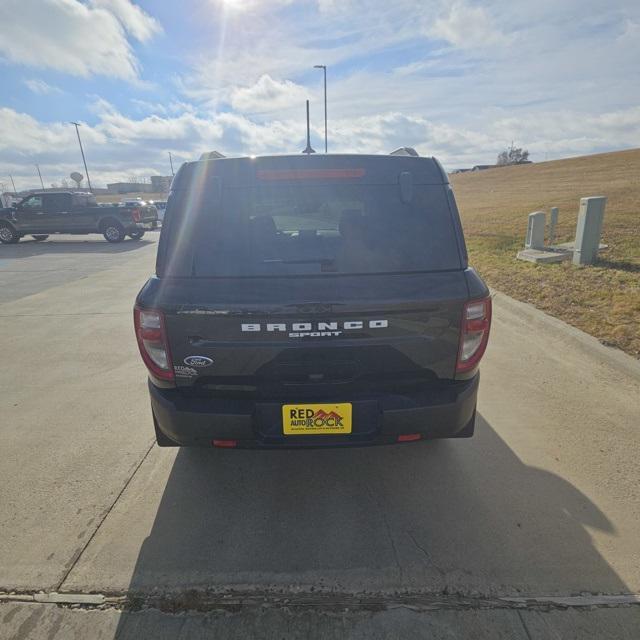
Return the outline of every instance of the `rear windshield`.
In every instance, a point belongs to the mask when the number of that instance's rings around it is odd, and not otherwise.
[[[397,185],[343,185],[318,186],[288,185],[225,188],[219,205],[207,204],[207,197],[197,197],[191,192],[181,193],[174,205],[182,209],[175,217],[182,219],[177,229],[172,229],[171,253],[167,266],[167,275],[189,275],[197,277],[219,277],[389,273],[459,269],[460,262],[454,229],[443,186],[414,186],[411,203],[402,203]]]

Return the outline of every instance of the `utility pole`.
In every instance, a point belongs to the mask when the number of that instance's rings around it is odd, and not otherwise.
[[[40,179],[41,185],[43,190],[45,189],[41,173],[39,167],[40,166],[36,163],[35,167],[36,166],[38,174]]]
[[[90,191],[92,191],[92,187],[90,179],[86,161],[80,137],[79,130],[80,123],[74,122],[69,122],[75,126],[79,144],[83,161],[84,166],[87,179]]]
[[[327,121],[327,70],[326,65],[314,65],[314,68],[322,69],[324,77],[324,117],[325,139],[325,153],[329,152],[328,151],[328,144]]]
[[[168,152],[170,164],[172,176],[175,176],[174,170],[172,162],[172,155],[170,151]]]
[[[15,185],[13,178],[11,174],[9,174],[10,179],[13,187],[13,191],[15,195],[17,193]]]
[[[306,114],[307,136],[307,145],[303,153],[308,155],[316,152],[311,146],[310,137],[310,125],[309,104],[309,100],[306,100]]]

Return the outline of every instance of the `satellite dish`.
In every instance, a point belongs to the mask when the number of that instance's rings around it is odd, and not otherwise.
[[[77,185],[79,187],[84,178],[84,176],[78,172],[71,172],[70,177]]]

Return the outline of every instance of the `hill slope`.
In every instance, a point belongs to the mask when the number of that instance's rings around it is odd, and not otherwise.
[[[472,263],[490,285],[520,300],[528,302],[595,336],[605,343],[614,345],[636,356],[640,357],[640,149],[622,151],[450,176],[457,197]],[[539,210],[549,211],[550,206],[559,206],[560,212],[557,234],[559,243],[574,238],[580,197],[602,195],[608,196],[602,239],[609,247],[595,267],[578,268],[568,263],[541,266],[516,260],[515,255],[524,245],[528,213]]]

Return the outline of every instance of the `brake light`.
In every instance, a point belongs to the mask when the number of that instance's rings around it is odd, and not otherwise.
[[[132,218],[134,222],[140,222],[142,218],[142,210],[139,208],[136,208],[132,209]]]
[[[134,325],[139,349],[144,362],[152,375],[160,379],[174,381],[174,375],[172,362],[165,329],[164,317],[162,312],[134,307]]]
[[[487,298],[467,302],[463,309],[458,357],[456,367],[456,373],[469,371],[478,365],[486,349],[490,331],[492,307],[491,298]]]

